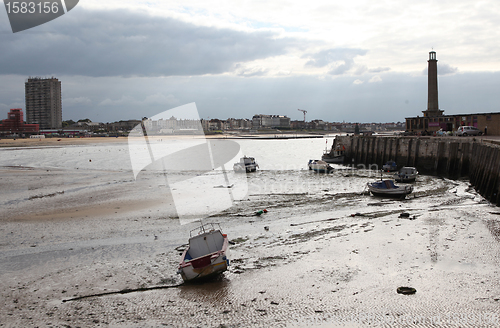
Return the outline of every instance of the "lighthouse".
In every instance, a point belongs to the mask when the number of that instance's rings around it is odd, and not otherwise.
[[[432,51],[429,53],[428,68],[428,95],[427,110],[423,111],[424,117],[433,117],[442,116],[444,111],[439,109],[438,100],[438,90],[437,67],[436,51]]]
[[[490,112],[482,113],[456,114],[452,115],[444,115],[444,110],[439,110],[438,95],[438,85],[437,66],[436,51],[429,52],[428,69],[428,87],[427,110],[422,111],[423,116],[409,117],[405,118],[406,124],[406,130],[409,134],[426,135],[430,135],[436,133],[440,130],[444,132],[451,133],[461,126],[469,126],[478,128],[482,133],[490,135],[500,135],[500,112],[494,113]],[[492,132],[493,125],[495,130]]]

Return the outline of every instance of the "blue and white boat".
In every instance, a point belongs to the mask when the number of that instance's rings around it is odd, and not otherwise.
[[[370,192],[375,196],[384,197],[401,198],[405,198],[406,195],[410,194],[413,190],[413,186],[410,185],[400,186],[395,185],[393,180],[382,180],[374,182],[367,184],[369,192]]]
[[[382,170],[386,172],[390,172],[397,171],[397,164],[393,161],[388,161],[383,165]]]

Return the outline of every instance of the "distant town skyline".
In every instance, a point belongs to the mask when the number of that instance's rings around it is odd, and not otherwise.
[[[452,3],[389,1],[382,5],[360,1],[341,2],[321,1],[308,2],[236,3],[228,1],[205,1],[187,0],[181,3],[157,1],[142,2],[129,0],[101,2],[90,0],[80,3],[68,15],[28,30],[12,34],[4,8],[0,10],[0,40],[3,46],[0,67],[0,117],[6,117],[11,108],[25,108],[24,83],[29,76],[56,77],[62,82],[63,120],[87,118],[102,123],[146,117],[195,101],[201,118],[250,117],[257,113],[287,115],[292,120],[301,120],[303,114],[296,109],[308,110],[308,121],[317,119],[333,122],[397,122],[420,114],[427,108],[427,56],[432,49],[438,53],[439,106],[447,114],[499,112],[500,97],[496,89],[500,82],[500,50],[495,47],[500,19],[500,4],[494,1],[476,3],[457,1]]]

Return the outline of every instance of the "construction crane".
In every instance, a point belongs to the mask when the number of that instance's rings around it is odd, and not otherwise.
[[[306,122],[306,114],[307,112],[308,111],[299,109],[297,110],[303,112],[304,118],[304,122]]]

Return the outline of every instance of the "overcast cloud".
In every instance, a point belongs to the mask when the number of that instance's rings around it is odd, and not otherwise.
[[[202,27],[167,17],[154,17],[144,12],[133,12],[123,9],[111,11],[79,9],[51,24],[45,24],[39,27],[37,32],[28,31],[24,33],[12,34],[4,33],[0,34],[0,43],[10,45],[2,50],[2,61],[0,65],[0,74],[41,75],[80,75],[97,77],[108,76],[157,76],[217,74],[234,71],[237,63],[286,54],[291,49],[296,49],[307,46],[293,38],[280,38],[272,31],[262,31],[246,32],[214,27]]]
[[[499,96],[496,88],[500,83],[500,49],[497,45],[500,34],[500,3],[496,1],[430,1],[390,0],[380,3],[353,0],[348,2],[320,0],[310,1],[237,2],[226,0],[187,0],[180,2],[121,0],[99,1],[82,1],[70,12],[46,24],[15,34],[11,32],[5,10],[0,7],[0,119],[5,118],[10,108],[24,108],[24,81],[28,76],[57,77],[62,81],[63,119],[89,118],[94,121],[113,121],[151,116],[174,107],[195,101],[203,118],[249,118],[258,113],[287,115],[293,119],[303,119],[297,108],[308,110],[307,119],[322,119],[328,121],[403,121],[405,117],[420,115],[427,105],[427,53],[433,49],[437,52],[439,81],[439,103],[445,114],[498,111]]]

